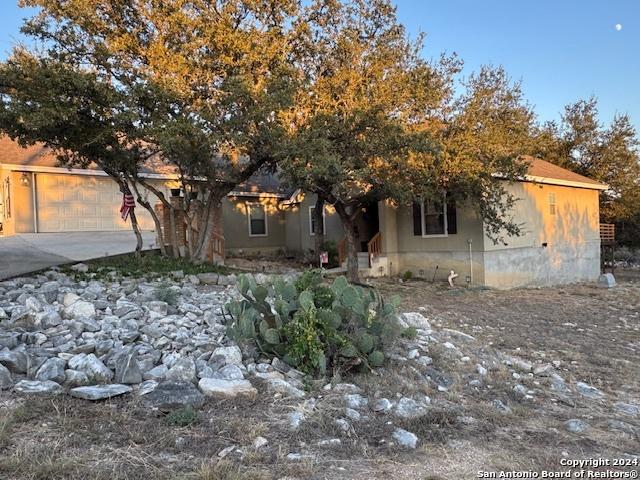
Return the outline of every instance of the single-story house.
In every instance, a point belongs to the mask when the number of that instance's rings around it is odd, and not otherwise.
[[[358,231],[361,248],[359,263],[364,274],[369,276],[398,275],[410,271],[414,276],[429,279],[445,279],[452,270],[458,274],[457,283],[503,288],[560,284],[596,280],[600,272],[599,193],[608,187],[600,183],[539,159],[530,158],[529,173],[520,181],[508,184],[506,188],[519,199],[511,214],[522,230],[522,236],[506,238],[506,242],[496,244],[486,235],[483,222],[471,205],[453,205],[445,199],[437,203],[416,203],[412,207],[396,206],[388,202],[380,202],[362,210],[358,220]],[[69,169],[57,166],[56,158],[45,147],[35,146],[24,149],[5,137],[0,140],[0,218],[4,234],[79,231],[108,231],[131,228],[119,217],[121,195],[116,184],[102,171],[95,169]],[[273,176],[257,175],[227,196],[222,209],[226,252],[231,254],[262,255],[279,252],[298,255],[313,249],[315,227],[312,213],[316,198],[301,191],[286,190]],[[325,206],[324,218],[326,237],[344,248],[344,233],[337,215],[331,206]],[[175,177],[170,174],[148,171],[146,175],[169,195],[170,187],[175,186]],[[136,208],[141,228],[153,231],[153,221],[143,208]]]

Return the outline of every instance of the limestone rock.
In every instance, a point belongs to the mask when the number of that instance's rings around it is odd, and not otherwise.
[[[143,374],[143,380],[154,380],[160,382],[165,380],[168,372],[168,369],[166,365],[162,364],[151,369],[147,371]]]
[[[205,401],[205,397],[192,383],[184,382],[162,382],[153,391],[147,394],[142,397],[145,404],[150,407],[159,409],[161,411],[169,411],[185,407],[198,408],[202,407]]]
[[[589,428],[589,424],[581,420],[577,419],[571,419],[565,422],[565,427],[569,432],[574,433],[581,433],[585,431]]]
[[[71,319],[78,319],[87,318],[92,319],[96,316],[96,311],[93,303],[81,300],[79,300],[64,308],[64,317]]]
[[[393,406],[392,402],[386,398],[379,398],[374,404],[372,408],[374,412],[380,413],[384,413],[390,411]]]
[[[402,418],[415,418],[421,416],[425,414],[427,410],[427,406],[412,399],[407,397],[402,397],[398,402],[396,406],[395,413],[398,416]]]
[[[50,380],[45,381],[29,380],[22,380],[16,384],[14,388],[17,392],[28,394],[56,395],[62,393],[63,389],[58,383]]]
[[[400,428],[397,428],[393,433],[392,438],[398,442],[398,444],[404,447],[414,449],[416,448],[418,440],[417,436],[411,432]]]
[[[112,371],[99,359],[92,353],[90,354],[79,354],[70,359],[68,363],[71,369],[83,371],[86,374],[90,382],[99,383],[107,383],[111,381],[114,375]]]
[[[63,358],[53,357],[46,360],[37,370],[35,376],[35,380],[43,381],[50,380],[59,383],[63,383],[66,377],[65,372],[66,361]]]
[[[226,364],[242,365],[242,352],[238,346],[229,346],[227,347],[218,347],[213,351],[212,356],[219,355],[223,356],[225,358]]]
[[[120,384],[110,384],[106,385],[84,386],[73,388],[69,391],[69,394],[74,397],[94,401],[101,400],[121,395],[132,391],[132,387]]]
[[[168,371],[166,377],[167,381],[182,382],[189,382],[193,383],[197,382],[196,366],[192,357],[183,357],[176,362]]]
[[[227,398],[244,397],[253,399],[257,395],[257,391],[248,380],[228,380],[209,378],[202,378],[199,382],[199,388],[205,395],[214,397],[215,398]]]
[[[23,351],[17,350],[19,351],[13,350],[15,351],[0,351],[0,364],[4,365],[8,370],[14,373],[22,374],[27,372],[29,365],[29,356]]]
[[[587,384],[583,382],[577,382],[576,385],[577,390],[582,396],[593,399],[602,399],[605,394],[595,387],[591,385]]]
[[[298,398],[304,398],[305,392],[295,387],[288,382],[284,380],[275,378],[268,380],[268,385],[270,389],[276,392],[289,397]]]
[[[603,288],[612,288],[616,286],[616,281],[614,275],[611,273],[607,273],[600,275],[598,279],[598,287]]]
[[[158,384],[159,383],[154,380],[148,380],[141,383],[140,384],[137,393],[140,396],[142,396],[152,392],[153,391],[157,388]]]
[[[0,364],[0,390],[10,388],[13,384],[11,374],[10,372],[4,365]]]
[[[405,328],[411,327],[428,331],[431,331],[431,327],[427,319],[421,314],[417,312],[407,312],[399,315],[398,320],[401,326]]]
[[[365,397],[359,394],[346,394],[344,397],[346,403],[349,408],[354,409],[358,409],[365,408],[368,404],[368,398]]]
[[[80,370],[66,369],[65,372],[65,385],[69,387],[74,387],[87,385],[91,382],[85,372],[79,371]]]
[[[617,411],[626,415],[637,417],[640,416],[640,405],[632,404],[621,402],[616,402],[613,406]]]
[[[231,364],[227,365],[211,375],[210,378],[214,378],[230,380],[240,380],[244,379],[244,375],[241,369],[237,365]],[[274,373],[279,373],[278,371]]]
[[[115,376],[114,378],[115,382],[123,384],[136,384],[142,382],[142,375],[137,360],[137,354],[134,350],[121,354],[116,362],[115,369]]]

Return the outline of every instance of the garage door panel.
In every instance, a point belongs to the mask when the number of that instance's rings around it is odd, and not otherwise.
[[[64,174],[36,174],[36,184],[38,208],[38,227],[41,232],[88,231],[104,231],[127,230],[131,228],[129,220],[123,221],[120,216],[119,209],[121,205],[122,195],[117,185],[112,179],[105,177]],[[153,220],[145,209],[139,206],[135,210],[140,228],[144,230],[154,230]],[[163,186],[159,186],[163,190],[167,190]]]

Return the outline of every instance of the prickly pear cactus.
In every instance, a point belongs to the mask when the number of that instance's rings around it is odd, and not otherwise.
[[[227,326],[229,335],[238,340],[253,341],[263,353],[277,356],[293,366],[312,374],[324,374],[330,367],[334,370],[347,366],[360,366],[379,367],[385,362],[384,347],[399,329],[395,321],[395,303],[387,303],[373,290],[350,284],[343,276],[336,278],[330,285],[326,285],[318,271],[308,271],[294,282],[286,282],[281,277],[269,285],[259,285],[252,275],[240,275],[236,286],[243,299],[226,303],[225,309],[231,319]]]

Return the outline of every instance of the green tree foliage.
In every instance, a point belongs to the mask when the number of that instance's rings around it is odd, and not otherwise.
[[[356,218],[364,207],[385,199],[406,205],[418,198],[441,199],[445,191],[451,191],[459,200],[470,200],[487,223],[489,234],[498,239],[503,233],[518,234],[518,227],[504,214],[515,201],[495,179],[496,172],[506,179],[513,179],[522,174],[525,167],[515,159],[527,150],[534,118],[530,108],[523,102],[519,85],[512,85],[503,70],[486,68],[468,79],[464,94],[454,97],[454,80],[462,65],[455,57],[443,57],[437,62],[426,62],[421,58],[422,39],[411,40],[396,17],[395,9],[387,0],[368,0],[314,4],[302,38],[303,47],[297,61],[305,75],[303,87],[299,90],[290,129],[293,139],[290,152],[281,166],[290,182],[313,192],[334,206],[346,232],[349,280],[357,281],[357,252],[360,248],[355,228]]]
[[[637,134],[628,116],[621,114],[616,115],[609,126],[604,126],[598,119],[597,99],[589,98],[566,106],[560,124],[550,123],[544,125],[538,137],[538,152],[540,156],[559,165],[608,185],[609,189],[601,195],[601,216],[603,221],[616,223],[628,232],[634,231],[634,224],[640,216],[640,161],[639,144]]]
[[[201,202],[188,211],[188,222],[200,233],[189,245],[195,258],[204,258],[212,234],[222,198],[260,168],[273,165],[283,144],[284,132],[280,120],[280,111],[289,106],[295,71],[290,66],[288,55],[297,3],[293,0],[212,2],[207,0],[150,2],[125,2],[118,0],[23,0],[21,5],[40,8],[39,14],[26,22],[22,30],[43,46],[40,50],[17,50],[7,64],[12,72],[0,78],[3,109],[23,122],[40,125],[21,137],[24,142],[39,141],[77,153],[76,146],[95,139],[98,135],[88,135],[78,124],[81,119],[76,115],[65,115],[65,101],[57,112],[53,102],[46,111],[36,109],[42,96],[29,97],[29,91],[45,92],[51,79],[48,73],[90,78],[98,90],[109,91],[111,96],[86,94],[82,100],[90,116],[103,110],[124,123],[114,122],[107,136],[117,131],[120,153],[133,145],[144,145],[147,157],[155,154],[179,174],[186,190],[200,190]],[[137,176],[139,169],[135,163],[123,166],[119,156],[115,165],[101,164],[151,188],[150,184]],[[94,159],[80,154],[60,157],[68,165]],[[172,207],[161,193],[152,188],[168,209]],[[48,71],[29,73],[44,65]],[[53,138],[52,131],[69,133]],[[73,92],[69,92],[71,102],[76,101]],[[1,128],[8,130],[8,121]]]

